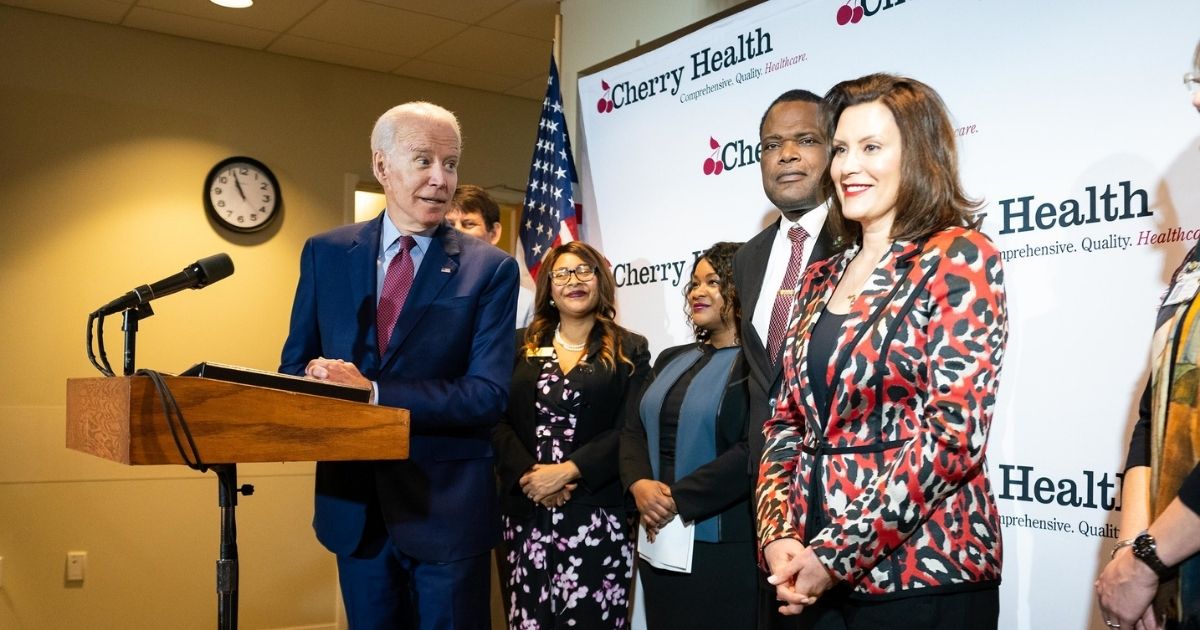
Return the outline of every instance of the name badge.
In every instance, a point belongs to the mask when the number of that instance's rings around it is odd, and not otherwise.
[[[526,356],[530,358],[548,358],[554,356],[554,349],[551,347],[538,347],[538,348],[526,350]]]

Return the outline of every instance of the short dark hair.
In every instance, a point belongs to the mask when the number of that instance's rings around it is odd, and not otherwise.
[[[720,294],[724,303],[720,314],[723,321],[727,316],[732,323],[736,334],[740,331],[742,314],[739,295],[733,279],[733,261],[735,253],[743,243],[737,242],[717,242],[697,256],[692,265],[693,275],[700,260],[707,259],[714,271],[721,279]],[[691,323],[694,336],[698,341],[705,341],[710,337],[710,332]],[[687,297],[695,286],[689,281],[685,286],[685,311],[690,317],[691,312]]]
[[[819,106],[822,102],[822,98],[814,93],[810,91],[802,89],[793,89],[785,92],[775,98],[764,112],[760,120],[759,131],[759,135],[761,136],[766,119],[772,109],[778,104],[788,102],[807,102],[816,104]]]
[[[982,203],[965,196],[959,177],[955,133],[944,103],[936,91],[927,85],[914,79],[890,74],[878,73],[839,83],[826,94],[822,106],[823,123],[828,137],[832,139],[840,116],[850,106],[877,102],[888,108],[894,118],[901,137],[901,177],[891,237],[897,240],[918,240],[951,226],[977,227],[978,221],[975,212]],[[836,237],[841,237],[841,245],[847,247],[861,237],[861,225],[845,219],[828,169],[822,179],[825,192],[830,200],[828,224]]]
[[[476,185],[462,184],[456,188],[451,204],[452,207],[461,209],[464,213],[476,213],[481,215],[484,221],[486,229],[490,231],[496,224],[500,223],[500,209],[498,205],[488,194],[484,189]]]

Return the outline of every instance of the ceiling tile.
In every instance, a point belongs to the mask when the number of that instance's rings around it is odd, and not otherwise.
[[[121,23],[126,26],[184,37],[236,46],[262,50],[278,35],[274,32],[174,13],[139,7],[135,7]]]
[[[500,92],[516,86],[522,80],[490,73],[444,65],[420,59],[412,59],[395,70],[395,74],[478,89],[486,91]]]
[[[530,80],[502,92],[507,95],[525,98],[540,101],[544,99],[546,95],[547,81],[546,77],[543,73],[544,76]]]
[[[558,12],[558,0],[519,0],[497,13],[479,22],[478,25],[510,33],[528,36],[548,41],[553,41],[555,18]]]
[[[220,8],[204,0],[0,0],[0,4],[247,48],[264,49],[271,52],[538,100],[542,97],[558,0],[260,0],[246,11]]]
[[[328,0],[290,30],[290,34],[331,43],[382,51],[400,56],[414,57],[466,28],[461,23],[359,0]]]
[[[436,16],[468,24],[474,24],[514,3],[514,0],[456,0],[452,1],[440,0],[364,0],[366,1],[399,9]],[[556,5],[558,0],[550,0]]]
[[[405,62],[406,57],[339,44],[326,42],[285,34],[266,49],[271,52],[382,72],[388,72]]]
[[[551,54],[550,42],[478,27],[471,27],[418,57],[419,58],[442,64],[522,79],[528,79],[546,72]]]
[[[133,0],[0,0],[1,4],[95,21],[117,24],[129,10]]]
[[[276,2],[261,0],[247,9],[232,9],[219,6],[205,0],[139,0],[137,6],[200,18],[278,32],[285,31],[315,9],[324,0],[288,0],[284,2]]]

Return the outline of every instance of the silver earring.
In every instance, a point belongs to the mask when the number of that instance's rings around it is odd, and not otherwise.
[[[552,299],[549,300],[549,305],[552,307],[556,307],[555,301]]]

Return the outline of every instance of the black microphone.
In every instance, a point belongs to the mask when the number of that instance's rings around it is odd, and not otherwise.
[[[199,289],[232,275],[234,268],[231,258],[226,253],[220,253],[199,260],[188,266],[182,271],[152,284],[139,286],[97,310],[95,314],[101,317],[139,306],[161,297],[186,289]]]

